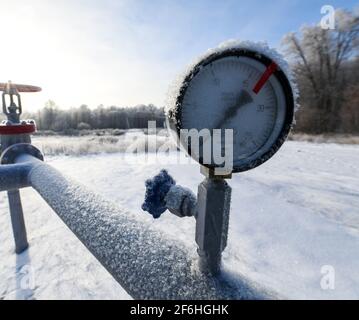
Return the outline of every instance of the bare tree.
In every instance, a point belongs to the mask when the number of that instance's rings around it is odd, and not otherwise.
[[[304,107],[300,113],[301,127],[302,130],[318,133],[325,132],[335,132],[341,129],[340,117],[342,104],[347,83],[345,63],[351,60],[358,54],[359,34],[359,16],[351,12],[338,9],[335,13],[335,17],[336,25],[334,30],[326,30],[317,25],[313,26],[306,26],[302,27],[299,34],[294,33],[290,33],[285,36],[282,43],[286,52],[290,56],[294,71],[297,77],[301,93],[301,103]]]

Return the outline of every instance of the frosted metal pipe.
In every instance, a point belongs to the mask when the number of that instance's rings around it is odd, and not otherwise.
[[[137,220],[127,211],[118,207],[81,185],[63,176],[59,171],[29,155],[21,155],[14,160],[18,163],[31,163],[34,167],[29,171],[28,181],[40,194],[64,222],[89,250],[130,295],[136,299],[227,299],[264,298],[264,295],[257,292],[250,286],[241,284],[240,288],[228,284],[227,279],[230,275],[223,275],[216,277],[203,274],[196,269],[197,264],[193,255],[188,252],[181,243],[164,235],[153,228]]]

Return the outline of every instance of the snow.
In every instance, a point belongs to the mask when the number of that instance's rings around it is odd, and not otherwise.
[[[222,52],[235,49],[243,49],[253,51],[266,56],[276,63],[286,76],[290,83],[292,89],[295,107],[296,112],[299,108],[299,104],[298,100],[299,96],[299,92],[294,75],[283,55],[281,54],[275,49],[268,46],[267,42],[263,41],[259,42],[243,41],[232,39],[219,44],[218,47],[209,49],[202,55],[198,57],[184,69],[184,71],[177,76],[169,88],[166,101],[166,114],[171,118],[174,123],[176,123],[176,116],[178,107],[177,100],[186,78],[200,62],[214,54],[219,54]]]
[[[230,273],[232,282],[240,282],[243,276],[275,293],[279,298],[318,299],[359,299],[359,261],[356,257],[359,251],[359,146],[298,142],[288,141],[270,161],[251,171],[235,175],[229,182],[232,188],[232,204],[230,218],[228,245],[223,256],[223,267],[226,273]],[[130,299],[128,295],[105,270],[52,211],[36,192],[28,188],[21,191],[30,246],[29,250],[19,256],[15,255],[6,196],[4,192],[0,193],[0,258],[0,299]],[[177,238],[192,249],[196,248],[194,239],[195,227],[194,218],[179,218],[166,212],[157,220],[141,210],[145,191],[145,180],[157,174],[164,168],[176,179],[177,184],[188,188],[196,193],[198,185],[203,179],[197,164],[176,164],[177,155],[172,152],[168,154],[116,154],[69,157],[61,156],[45,158],[48,163],[134,213],[139,220]],[[322,268],[327,265],[335,269],[335,290],[325,290],[321,288]],[[29,269],[33,282],[31,286],[24,286]]]

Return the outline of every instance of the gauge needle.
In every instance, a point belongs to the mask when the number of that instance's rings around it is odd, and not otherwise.
[[[268,66],[256,84],[253,89],[254,94],[258,94],[269,78],[277,69],[278,67],[276,63],[272,61]]]
[[[236,102],[236,104],[227,109],[221,120],[217,122],[217,124],[213,127],[216,128],[221,128],[223,124],[231,118],[235,116],[238,110],[242,107],[254,101],[248,92],[244,90],[242,90],[239,97]]]

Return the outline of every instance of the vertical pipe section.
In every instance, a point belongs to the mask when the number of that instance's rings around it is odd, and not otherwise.
[[[32,162],[34,166],[29,175],[29,182],[47,202],[57,214],[88,249],[121,285],[134,299],[223,299],[258,298],[258,292],[249,286],[242,289],[228,284],[222,276],[218,277],[204,274],[198,270],[195,255],[174,239],[164,235],[151,226],[141,222],[132,214],[120,208],[79,184],[65,177],[59,172],[50,166],[28,155],[17,157],[16,162]]]
[[[231,194],[231,188],[223,178],[214,178],[208,177],[198,187],[197,207],[196,226],[196,241],[198,245],[198,253],[200,258],[199,262],[201,271],[216,274],[220,273],[221,255],[227,244],[229,217]]]
[[[0,182],[7,182],[2,180],[7,180],[10,176],[14,179],[10,182],[8,181],[8,200],[12,226],[15,243],[15,251],[18,255],[28,248],[28,245],[26,229],[20,195],[18,188],[14,189],[14,185],[18,184],[18,187],[23,187],[28,183],[24,183],[27,179],[28,170],[25,166],[16,168],[16,165],[10,165],[11,169],[15,175],[9,175],[9,171],[3,179],[0,178]],[[1,152],[2,152],[11,146],[20,143],[31,143],[31,138],[29,134],[17,134],[15,135],[1,135],[0,139],[1,141]],[[9,120],[11,120],[15,123],[19,123],[19,115],[15,112],[12,116],[8,115]],[[6,169],[2,169],[2,173],[10,166],[5,165]]]
[[[18,255],[28,248],[27,236],[23,212],[19,190],[16,189],[8,191],[8,197],[10,213],[15,244],[15,251]]]
[[[14,239],[15,243],[15,251],[18,255],[28,248],[28,244],[25,223],[23,214],[23,210],[21,202],[20,191],[17,189],[29,186],[27,178],[29,173],[31,169],[31,165],[23,164],[12,164],[10,165],[0,165],[0,191],[8,190],[7,194],[8,198],[9,208]]]

